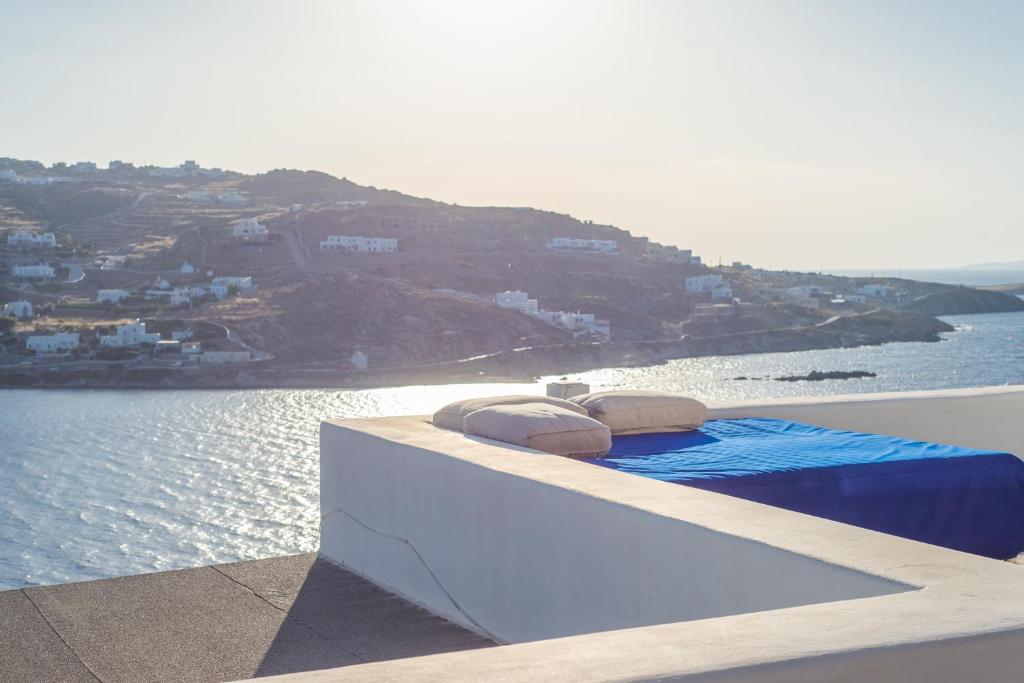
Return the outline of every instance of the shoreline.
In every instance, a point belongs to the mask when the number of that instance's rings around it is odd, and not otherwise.
[[[941,342],[941,334],[955,331],[954,327],[933,317],[877,310],[866,314],[835,319],[813,327],[777,329],[678,340],[569,344],[501,351],[465,360],[396,367],[355,375],[350,372],[280,366],[170,369],[156,368],[129,368],[89,370],[0,372],[0,388],[75,389],[311,389],[358,390],[430,385],[492,383],[535,383],[539,377],[573,374],[602,369],[629,367],[653,367],[678,359],[748,355],[874,346],[897,342]]]

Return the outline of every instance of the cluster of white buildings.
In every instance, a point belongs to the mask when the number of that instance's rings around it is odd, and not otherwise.
[[[27,280],[48,280],[56,277],[56,271],[50,266],[45,264],[23,265],[16,264],[12,266],[12,276],[16,278]]]
[[[47,185],[66,182],[74,182],[73,178],[58,176],[21,176],[12,169],[0,169],[0,182],[8,182],[16,184],[29,185]]]
[[[618,246],[616,240],[587,239],[566,237],[556,237],[548,242],[547,247],[550,250],[563,251],[584,251],[589,252],[612,253],[618,251]]]
[[[339,250],[349,252],[394,254],[397,250],[398,240],[393,238],[337,235],[333,235],[320,242],[320,251],[327,251]]]
[[[577,312],[549,311],[540,308],[536,299],[531,299],[526,292],[518,291],[507,291],[496,294],[495,301],[499,307],[516,310],[524,314],[564,328],[572,332],[576,335],[593,335],[607,342],[610,338],[610,324],[608,320],[597,319],[594,314]]]
[[[19,319],[30,318],[33,314],[33,309],[32,305],[29,301],[21,300],[10,302],[5,304],[3,308],[3,314],[6,316],[12,316]]]
[[[34,335],[29,337],[26,341],[26,349],[33,351],[38,355],[61,353],[65,353],[79,346],[80,340],[80,333],[68,333],[66,332],[48,335]]]
[[[711,299],[720,301],[729,300],[733,298],[731,287],[727,281],[719,274],[706,274],[697,276],[687,277],[685,281],[685,290],[691,294],[709,294]]]
[[[888,285],[878,284],[867,284],[858,287],[855,289],[855,293],[862,296],[882,299],[884,298],[888,298],[894,294],[894,289]]]
[[[161,340],[160,333],[147,333],[145,323],[137,319],[132,323],[117,326],[115,335],[99,335],[100,346],[112,348],[127,348],[136,347],[144,343],[155,344]]]
[[[238,222],[233,225],[233,236],[237,239],[248,242],[264,242],[268,240],[269,236],[269,232],[266,226],[258,222],[257,218],[247,218]]]
[[[163,302],[170,306],[182,306],[190,304],[193,299],[197,299],[210,294],[219,301],[229,297],[233,288],[242,291],[251,290],[254,286],[251,276],[223,276],[213,278],[209,284],[189,285],[172,287],[166,279],[158,277],[150,288],[143,291],[142,295],[145,300]],[[116,305],[133,295],[130,291],[125,289],[102,289],[97,291],[96,302]],[[186,272],[183,266],[182,272]]]
[[[172,306],[179,306],[188,305],[192,299],[202,297],[209,294],[219,300],[227,298],[231,293],[232,288],[242,291],[251,290],[254,286],[251,276],[224,276],[213,278],[209,284],[202,285],[189,285],[177,287],[171,287],[167,281],[159,278],[154,284],[155,288],[146,290],[143,297],[147,300],[163,301]],[[124,292],[124,290],[103,290],[110,291]]]
[[[6,241],[8,248],[18,249],[27,248],[55,248],[58,244],[54,233],[50,232],[42,233],[38,233],[22,230],[16,230],[8,233]]]
[[[152,177],[166,177],[171,178],[194,177],[199,176],[216,178],[224,175],[224,171],[219,168],[204,169],[195,160],[187,160],[176,167],[152,167],[148,169],[148,174]],[[111,161],[109,166],[110,170],[124,168],[123,162],[115,161]],[[126,166],[131,167],[130,163]]]
[[[692,250],[688,249],[681,249],[672,245],[664,245],[654,242],[650,242],[647,246],[647,256],[656,262],[663,263],[670,263],[699,265],[701,262],[701,257],[692,255]]]

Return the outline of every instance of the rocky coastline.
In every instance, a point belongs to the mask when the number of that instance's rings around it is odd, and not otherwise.
[[[799,351],[877,345],[894,342],[936,342],[955,328],[935,318],[901,311],[881,310],[863,314],[836,318],[815,326],[768,330],[672,340],[545,345],[488,354],[466,360],[394,367],[359,373],[331,369],[277,366],[272,363],[255,363],[240,367],[206,368],[131,368],[80,370],[45,369],[0,372],[0,387],[51,388],[199,388],[335,388],[356,389],[405,385],[486,382],[529,382],[540,376],[587,371],[607,367],[635,367],[656,365],[682,358]]]

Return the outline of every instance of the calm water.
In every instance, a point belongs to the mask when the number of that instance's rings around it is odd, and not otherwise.
[[[314,390],[172,391],[0,390],[0,589],[98,578],[309,551],[318,547],[318,422],[325,417],[431,412],[452,399],[505,393],[543,393],[543,382],[526,385],[458,385],[354,391]],[[959,330],[938,344],[908,343],[858,349],[683,360],[656,367],[602,370],[573,375],[595,388],[645,388],[687,392],[705,401],[1024,383],[1024,313],[949,317]],[[737,376],[804,374],[812,370],[870,370],[880,375],[874,379],[821,382],[732,381]]]

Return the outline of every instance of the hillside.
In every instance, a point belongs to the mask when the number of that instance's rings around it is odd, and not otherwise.
[[[369,354],[378,366],[451,360],[520,346],[564,343],[570,337],[565,331],[504,309],[431,292],[399,281],[367,275],[348,274],[260,289],[256,294],[214,304],[203,313],[229,326],[256,347],[272,349],[279,364],[338,366],[357,349]]]
[[[348,359],[356,349],[369,355],[371,371],[425,369],[417,379],[432,382],[429,367],[479,356],[503,355],[502,371],[511,374],[542,365],[531,354],[548,354],[566,366],[660,361],[667,354],[736,353],[937,338],[933,314],[1024,310],[1024,302],[1000,294],[894,278],[849,278],[823,274],[768,271],[740,264],[710,268],[685,249],[685,231],[678,248],[662,246],[620,227],[528,207],[470,207],[419,198],[314,171],[278,170],[253,176],[185,164],[175,168],[125,167],[109,170],[78,165],[48,169],[37,163],[0,160],[0,168],[24,175],[16,182],[0,182],[0,233],[23,229],[57,232],[58,247],[52,251],[6,249],[6,236],[0,234],[0,302],[29,299],[42,315],[18,325],[16,351],[0,361],[16,366],[27,361],[23,340],[38,322],[45,329],[78,329],[88,335],[129,318],[174,319],[223,325],[257,354],[258,366],[244,371],[250,383],[258,370],[271,376],[267,383],[317,382],[324,372],[351,373]],[[338,235],[393,241],[397,248],[386,253],[321,250],[321,242]],[[50,263],[66,282],[25,283],[6,275],[16,264]],[[525,291],[549,320],[496,306],[496,293]],[[218,300],[208,287],[214,277],[252,278],[253,287]],[[147,292],[163,281],[169,289],[201,292],[173,305]],[[257,241],[239,239],[232,227],[244,220],[255,220],[265,232]],[[552,248],[554,239],[610,241],[612,248]],[[130,298],[114,306],[95,303],[99,289],[124,289]],[[607,326],[590,328],[563,321],[589,317]],[[897,324],[884,316],[897,309],[907,311]],[[465,373],[467,363],[436,371]],[[683,351],[677,349],[681,336],[691,340]],[[688,281],[706,279],[707,289]],[[168,368],[154,361],[149,370]]]
[[[1016,296],[1000,292],[962,287],[928,294],[909,302],[903,306],[904,310],[932,316],[981,313],[996,313],[1024,311],[1024,300]]]

